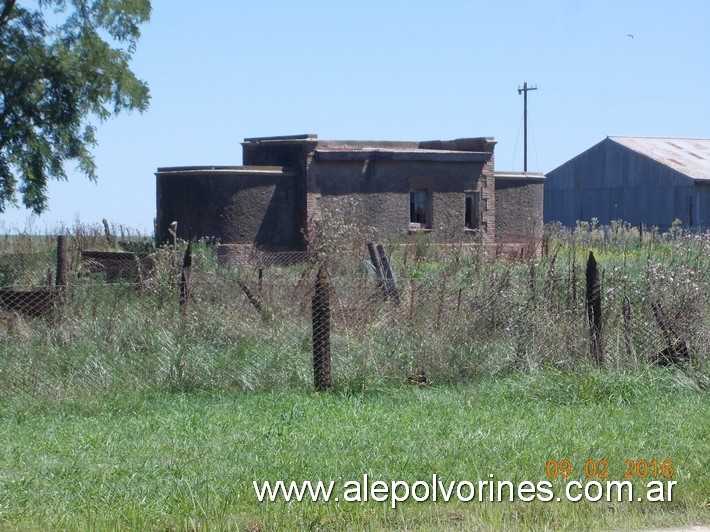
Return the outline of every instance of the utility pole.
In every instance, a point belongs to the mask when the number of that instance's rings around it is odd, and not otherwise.
[[[518,92],[519,94],[523,93],[524,97],[524,172],[527,172],[527,92],[533,90],[537,90],[537,87],[528,87],[527,82],[525,82],[522,88],[518,88]]]

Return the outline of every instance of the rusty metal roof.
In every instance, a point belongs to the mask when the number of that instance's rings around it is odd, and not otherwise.
[[[651,137],[624,137],[610,136],[609,139],[690,177],[696,180],[710,181],[710,139],[698,139]]]

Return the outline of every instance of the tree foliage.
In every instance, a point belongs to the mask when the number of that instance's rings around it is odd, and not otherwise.
[[[149,102],[149,91],[146,83],[137,78],[128,67],[140,35],[140,25],[149,20],[151,9],[150,0],[37,0],[33,7],[27,7],[30,1],[0,0],[0,213],[10,204],[18,204],[18,194],[25,206],[40,214],[47,206],[47,184],[49,179],[67,180],[64,165],[67,160],[75,161],[79,170],[92,180],[96,180],[96,166],[90,150],[96,143],[94,122],[103,121],[122,111],[145,110]]]

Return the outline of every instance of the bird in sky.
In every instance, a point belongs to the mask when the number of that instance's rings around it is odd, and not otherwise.
[[[634,35],[632,34],[627,34],[627,36],[633,39],[634,39]]]

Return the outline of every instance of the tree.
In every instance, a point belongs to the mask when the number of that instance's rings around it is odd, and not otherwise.
[[[73,159],[80,171],[92,180],[96,180],[96,166],[90,151],[96,144],[94,121],[102,122],[123,111],[147,109],[150,97],[147,84],[136,77],[128,67],[141,32],[139,26],[150,19],[151,0],[38,0],[35,8],[25,7],[30,1],[0,0],[0,212],[4,212],[7,204],[18,205],[18,193],[24,205],[38,214],[47,208],[47,184],[49,179],[67,180],[64,163]]]

